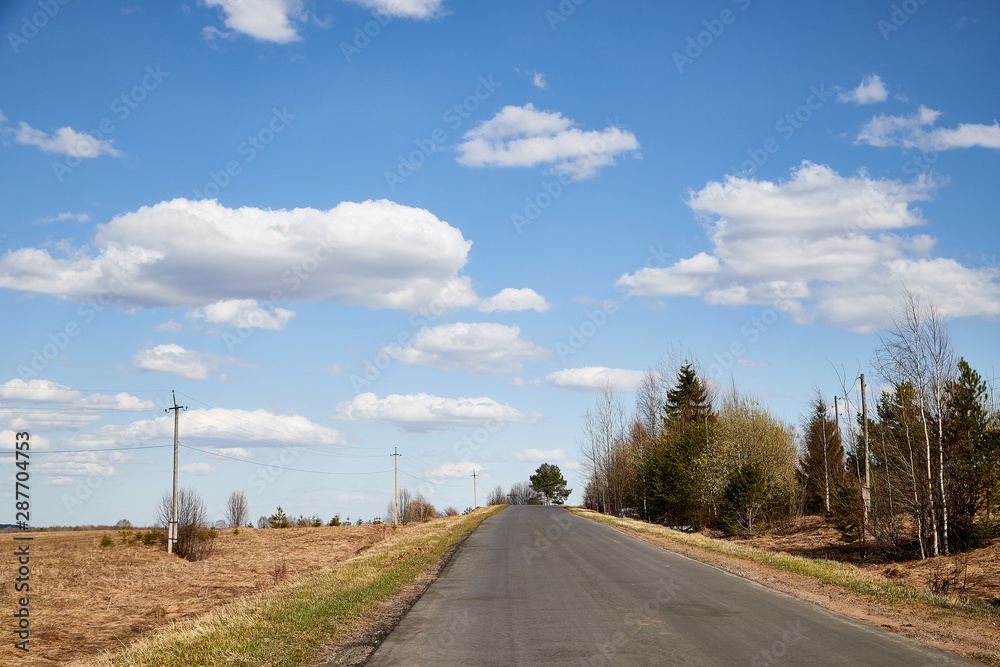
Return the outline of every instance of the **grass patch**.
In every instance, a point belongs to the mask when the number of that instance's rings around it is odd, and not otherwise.
[[[667,539],[676,543],[751,562],[772,569],[812,577],[823,583],[874,599],[879,602],[889,604],[912,602],[946,610],[968,618],[1000,618],[1000,609],[984,603],[949,595],[943,595],[917,589],[907,583],[892,580],[880,575],[867,572],[847,563],[782,554],[700,535],[680,532],[658,525],[630,519],[609,516],[580,508],[569,508],[577,515],[620,528]]]
[[[259,666],[297,666],[313,657],[321,646],[333,640],[379,601],[394,594],[416,579],[423,570],[437,561],[451,547],[466,537],[485,519],[501,510],[491,506],[468,515],[434,520],[388,537],[360,555],[329,568],[289,577],[267,592],[238,601],[195,620],[178,623],[154,636],[137,641],[120,652],[97,659],[89,664],[99,667],[118,665],[172,667],[206,665]]]

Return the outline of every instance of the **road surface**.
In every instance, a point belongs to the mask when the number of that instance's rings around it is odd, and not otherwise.
[[[512,506],[483,522],[366,664],[370,667],[429,665],[658,665],[789,665],[884,666],[975,665],[964,659],[837,614],[646,543],[557,507]]]

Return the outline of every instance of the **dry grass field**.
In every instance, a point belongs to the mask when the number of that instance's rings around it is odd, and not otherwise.
[[[0,535],[6,555],[0,567],[3,583],[3,626],[0,633],[5,639],[0,646],[0,664],[61,665],[95,657],[104,651],[115,650],[177,621],[196,617],[245,595],[273,588],[277,582],[276,572],[284,565],[288,576],[326,567],[355,556],[394,532],[392,527],[374,525],[258,530],[242,528],[237,536],[230,530],[221,531],[212,554],[205,560],[193,563],[166,554],[160,546],[124,546],[117,532],[106,532],[116,541],[113,547],[101,548],[102,531],[31,533],[31,630],[30,651],[27,655],[13,647],[14,612],[17,596],[13,587],[16,569],[13,534]],[[400,526],[397,532],[411,531],[411,526]]]

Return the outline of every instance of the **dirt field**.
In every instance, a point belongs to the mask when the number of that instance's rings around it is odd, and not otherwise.
[[[930,581],[935,574],[942,575],[957,574],[959,588],[947,591],[952,594],[985,602],[996,600],[1000,604],[1000,540],[995,540],[989,547],[965,553],[919,560],[861,565],[862,569],[881,574],[890,578],[902,580],[921,590],[930,590]],[[795,528],[784,535],[769,535],[753,538],[740,538],[731,540],[766,550],[814,558],[826,558],[840,560],[850,560],[831,545],[838,543],[839,533],[820,516],[803,517]]]
[[[102,531],[32,533],[30,597],[31,629],[30,653],[26,655],[13,647],[14,611],[16,607],[14,547],[13,533],[0,535],[6,557],[0,565],[4,585],[1,635],[7,638],[0,645],[0,665],[73,665],[109,649],[118,648],[173,621],[195,616],[237,598],[273,586],[282,563],[290,575],[326,566],[354,556],[384,537],[392,526],[344,526],[271,530],[242,529],[237,536],[230,530],[221,531],[213,554],[206,560],[193,563],[166,554],[159,546],[124,546],[117,532],[107,532],[115,541],[114,547],[100,548]]]

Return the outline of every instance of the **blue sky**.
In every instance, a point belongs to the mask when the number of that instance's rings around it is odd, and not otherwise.
[[[638,377],[674,350],[695,355],[712,379],[757,393],[780,418],[797,423],[816,386],[830,396],[840,388],[835,370],[863,371],[904,285],[947,315],[956,351],[993,379],[1000,285],[997,261],[1000,157],[1000,10],[991,2],[702,3],[470,2],[459,0],[209,0],[187,3],[36,1],[4,3],[0,11],[0,303],[5,314],[0,423],[3,450],[12,451],[15,430],[32,433],[32,521],[38,525],[151,521],[154,506],[171,485],[171,389],[181,405],[181,484],[199,490],[215,518],[231,490],[246,491],[254,520],[281,505],[292,515],[381,517],[392,495],[392,451],[399,449],[400,485],[423,493],[439,508],[473,504],[472,471],[477,469],[480,504],[489,488],[524,481],[543,460],[560,465],[580,502],[582,418],[603,382],[611,380],[627,405]]]

